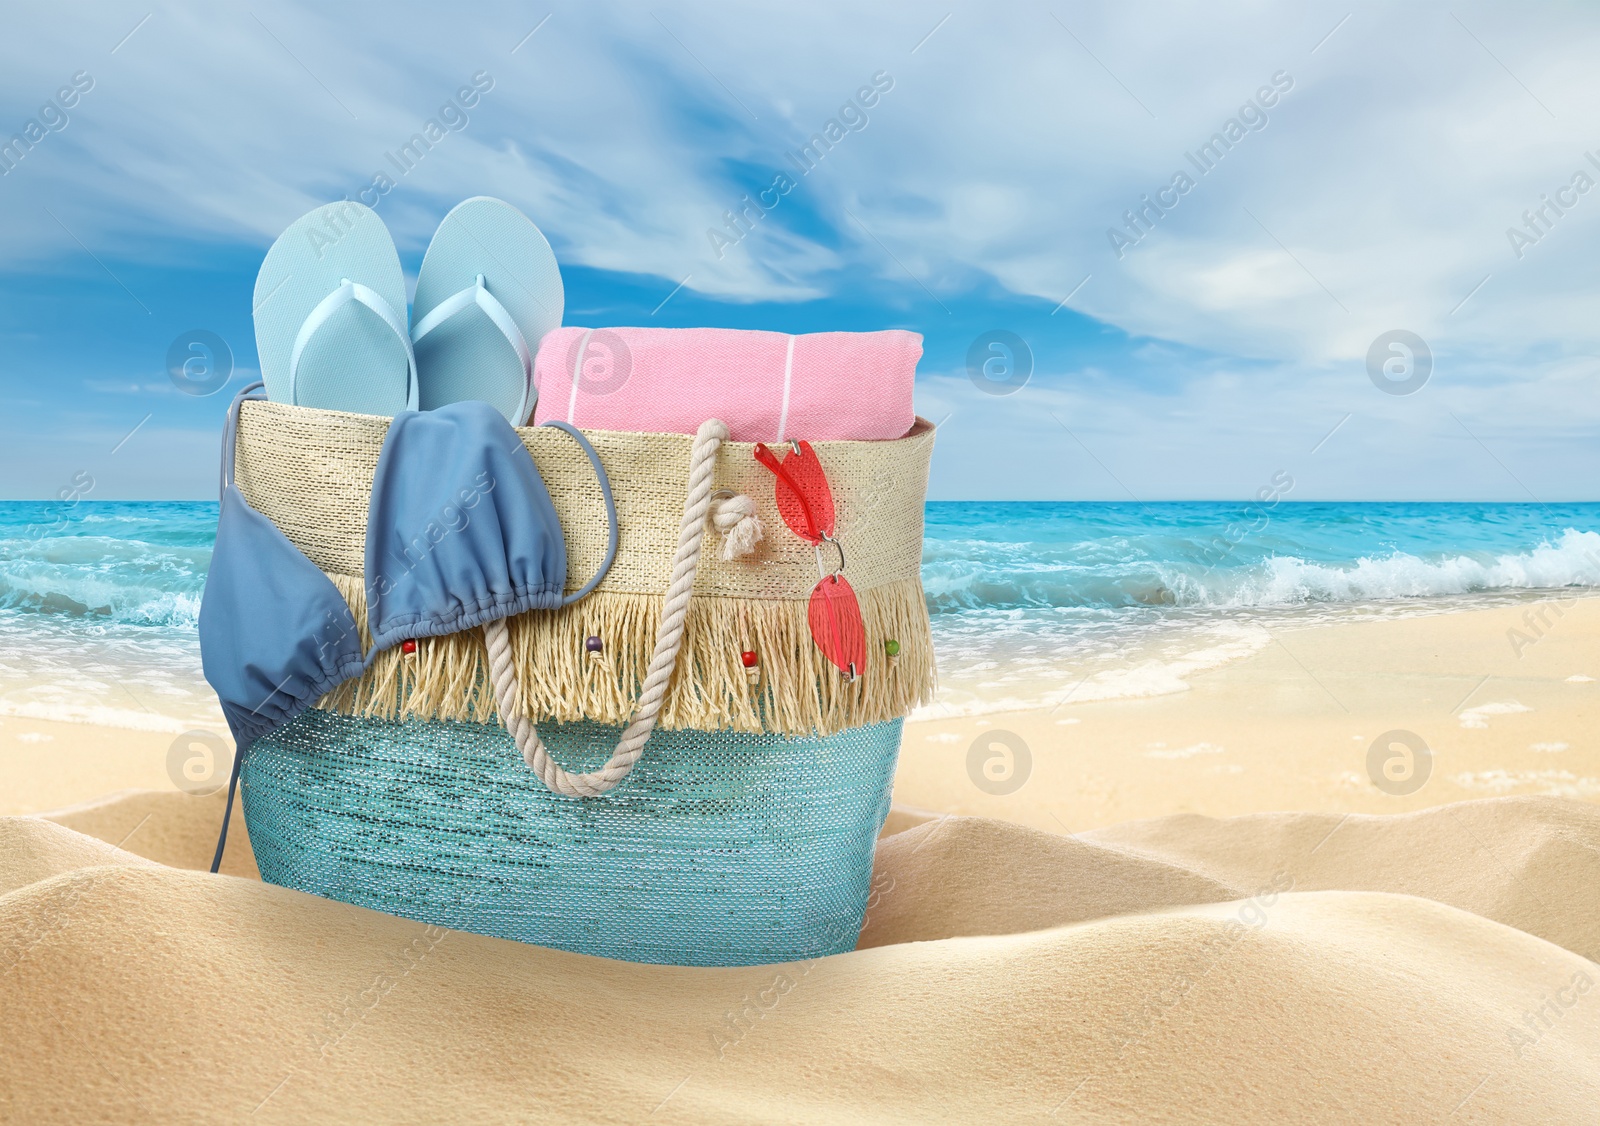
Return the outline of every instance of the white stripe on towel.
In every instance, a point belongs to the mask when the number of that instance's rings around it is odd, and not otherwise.
[[[775,441],[780,443],[784,441],[790,404],[791,385],[795,342],[796,338],[791,334],[788,339],[780,415]]]
[[[577,351],[577,357],[574,365],[567,421],[569,425],[576,425],[575,418],[576,405],[587,346],[594,330],[589,328],[581,338]]]

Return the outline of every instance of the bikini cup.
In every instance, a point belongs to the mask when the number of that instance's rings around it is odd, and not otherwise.
[[[615,557],[618,535],[614,502],[605,470],[588,440],[566,423],[551,423],[574,437],[595,470],[609,521],[608,551],[595,575],[580,589],[563,598],[568,562],[562,530],[550,495],[519,436],[501,414],[485,402],[465,401],[426,412],[401,412],[390,424],[374,475],[365,548],[368,627],[374,644],[365,657],[354,618],[338,589],[270,520],[250,507],[232,479],[240,404],[262,386],[259,382],[241,391],[230,407],[224,432],[218,531],[198,619],[203,671],[221,704],[236,745],[227,809],[212,871],[220,862],[240,768],[251,743],[302,714],[327,692],[367,669],[379,653],[405,640],[449,634],[532,609],[565,606],[587,595],[603,579]]]
[[[359,634],[347,604],[329,579],[265,517],[250,507],[232,480],[239,407],[246,397],[262,399],[260,382],[241,390],[230,406],[223,434],[219,521],[198,620],[203,674],[216,693],[236,745],[222,825],[211,871],[220,868],[242,762],[252,742],[307,710],[322,694],[364,670]]]
[[[347,604],[331,581],[268,519],[249,506],[232,479],[233,450],[240,404],[253,388],[248,388],[231,404],[225,429],[221,497],[218,528],[201,604],[198,626],[204,676],[216,692],[240,756],[255,739],[295,718],[328,691],[364,670],[360,636]]]
[[[376,650],[407,639],[447,635],[530,610],[555,608],[584,598],[605,575],[615,555],[617,539],[615,509],[605,471],[588,440],[566,423],[554,424],[574,438],[593,466],[608,514],[610,533],[607,553],[598,571],[582,588],[564,597],[568,566],[561,525],[547,488],[521,439],[499,411],[484,401],[462,401],[424,412],[397,415],[389,429],[374,474],[364,558],[368,626]]]

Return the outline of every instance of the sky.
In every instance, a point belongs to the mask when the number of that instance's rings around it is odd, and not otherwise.
[[[94,500],[213,497],[219,425],[229,392],[255,376],[250,297],[259,262],[278,232],[315,205],[368,192],[413,278],[435,224],[460,199],[485,193],[512,202],[542,227],[563,266],[569,325],[733,326],[795,332],[905,328],[925,336],[916,405],[940,427],[929,495],[938,499],[1245,499],[1289,475],[1292,499],[1567,501],[1597,499],[1600,179],[1600,9],[1580,5],[1392,4],[716,5],[152,5],[147,1],[15,9],[0,47],[0,141],[33,126],[37,144],[0,161],[0,498],[45,499],[90,477]],[[210,396],[185,393],[167,374],[169,348],[195,329],[217,334],[231,353],[231,381]],[[433,149],[379,197],[374,174],[473,79],[489,87]],[[728,231],[723,216],[783,171],[797,183],[746,232]],[[803,176],[789,158],[833,120],[844,134]],[[994,332],[1013,342],[986,376],[980,363]]]

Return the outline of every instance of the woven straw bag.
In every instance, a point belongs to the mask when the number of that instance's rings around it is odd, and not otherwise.
[[[395,647],[292,723],[255,742],[245,757],[239,783],[257,865],[268,881],[430,923],[610,957],[676,964],[741,965],[818,956],[853,948],[867,897],[875,838],[886,815],[904,714],[931,696],[935,668],[920,575],[922,513],[934,429],[923,420],[902,440],[815,443],[836,499],[836,529],[867,632],[869,658],[859,677],[847,679],[818,651],[806,610],[819,570],[817,551],[782,525],[771,478],[746,443],[722,442],[705,463],[696,436],[585,431],[611,480],[620,531],[615,562],[591,595],[567,608],[529,612],[494,629],[421,639],[411,653]],[[368,498],[388,419],[247,400],[242,407],[233,471],[242,494],[334,582],[365,631],[363,556]],[[684,598],[678,642],[642,749],[618,772],[614,752],[650,678],[686,528],[686,480],[709,464],[711,489],[751,498],[768,533],[753,555],[724,560],[708,535]],[[549,429],[518,430],[550,493],[566,539],[570,590],[598,568],[607,548],[601,488],[568,437]],[[563,778],[611,769],[602,796],[573,798],[553,791],[523,760],[531,739]]]

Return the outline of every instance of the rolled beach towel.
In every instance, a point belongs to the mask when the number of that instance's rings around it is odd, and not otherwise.
[[[733,441],[870,440],[902,438],[914,425],[912,394],[916,365],[922,353],[921,335],[907,331],[831,332],[793,336],[776,332],[708,328],[670,329],[628,327],[609,329],[565,327],[552,330],[541,343],[534,366],[538,395],[535,423],[560,420],[585,429],[693,434],[708,416],[726,421]]]

